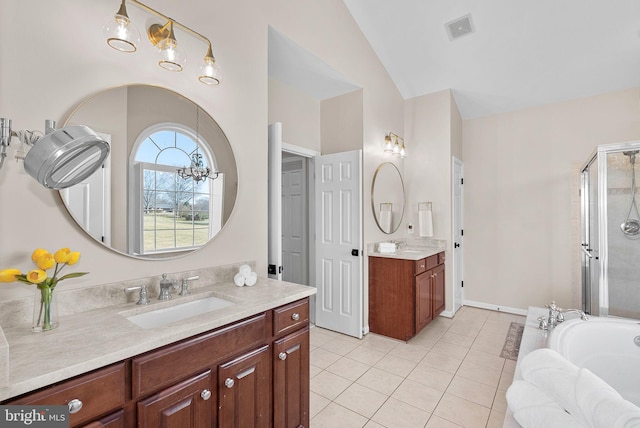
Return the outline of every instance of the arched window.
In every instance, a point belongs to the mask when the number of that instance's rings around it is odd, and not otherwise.
[[[178,173],[178,168],[190,167],[194,158],[200,158],[204,167],[208,167],[213,171],[217,171],[214,158],[207,143],[191,129],[179,124],[164,123],[152,126],[140,134],[130,155],[130,181],[135,192],[131,192],[130,201],[135,208],[130,219],[130,235],[129,244],[133,252],[137,254],[191,250],[204,244],[221,228],[223,175],[213,174],[208,178],[199,181],[190,177],[182,178]]]

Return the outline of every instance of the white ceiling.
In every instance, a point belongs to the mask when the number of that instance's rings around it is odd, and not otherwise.
[[[466,119],[634,87],[640,85],[640,0],[343,0],[405,99],[451,88],[462,116]],[[444,24],[470,13],[476,32],[453,41],[449,40]]]
[[[452,90],[461,115],[466,119],[640,86],[640,1],[636,0],[343,0],[405,99],[448,89]],[[467,14],[471,15],[476,32],[453,41],[449,40],[444,24]]]

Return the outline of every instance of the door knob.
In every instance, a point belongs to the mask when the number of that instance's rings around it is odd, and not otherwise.
[[[456,248],[460,247],[460,244],[456,242],[455,244],[454,242],[454,248]]]
[[[352,249],[351,251],[351,255],[354,256],[359,256],[359,250],[357,249]]]
[[[204,389],[200,394],[202,399],[206,401],[207,399],[208,401],[211,396],[211,391],[207,389]]]
[[[287,356],[288,355],[284,352],[280,352],[278,356],[280,360],[286,360]]]
[[[227,388],[231,388],[233,387],[235,382],[234,381],[232,378],[227,378],[225,381],[225,385]]]

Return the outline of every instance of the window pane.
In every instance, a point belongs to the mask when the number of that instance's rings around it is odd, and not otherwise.
[[[156,172],[156,190],[173,191],[175,188],[175,178],[176,174],[165,172]]]
[[[149,137],[141,143],[136,152],[135,161],[142,162],[154,163],[159,151],[158,147],[157,147]]]
[[[157,158],[156,162],[157,164],[173,166],[178,167],[187,167],[191,165],[191,160],[188,155],[188,154],[181,150],[174,148],[167,148],[160,153]]]
[[[198,146],[194,140],[190,137],[184,134],[178,133],[176,135],[176,147],[182,150],[186,153],[190,155],[195,152]]]
[[[171,147],[175,147],[175,137],[176,133],[174,131],[165,131],[160,131],[155,133],[148,138],[152,139],[155,144],[162,150]]]

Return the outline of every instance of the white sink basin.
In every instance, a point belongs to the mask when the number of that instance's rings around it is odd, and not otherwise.
[[[135,315],[127,316],[126,319],[145,329],[149,329],[167,325],[176,322],[225,308],[235,304],[234,303],[217,297],[212,296],[204,298],[170,306]]]

